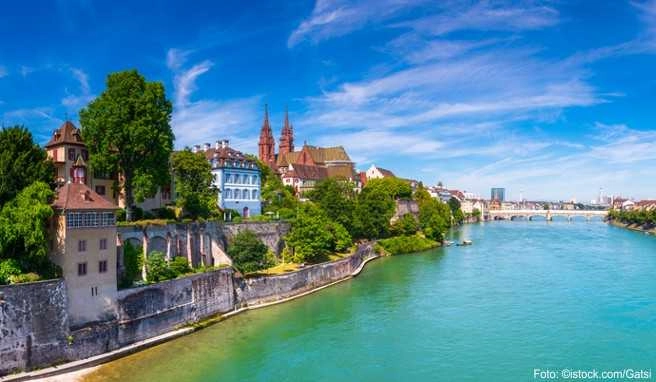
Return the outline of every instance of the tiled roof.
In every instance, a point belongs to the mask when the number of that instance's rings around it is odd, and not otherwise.
[[[80,135],[80,131],[71,121],[67,121],[54,131],[53,135],[45,147],[48,148],[54,146],[65,144],[69,144],[84,145]]]
[[[304,165],[298,164],[293,164],[292,167],[283,177],[290,178],[297,178],[305,180],[320,180],[328,177],[328,173],[326,167]]]
[[[209,161],[216,159],[219,161],[218,165],[222,166],[225,161],[232,160],[239,162],[241,165],[241,162],[248,164],[254,163],[254,161],[249,158],[241,152],[230,147],[221,147],[217,148],[215,146],[200,152],[204,154],[205,158]]]
[[[384,177],[395,177],[394,173],[391,171],[380,167],[376,167],[379,171]]]
[[[342,146],[332,147],[324,147],[306,146],[314,162],[319,165],[323,165],[327,162],[334,161],[345,161],[349,162],[352,161]],[[297,159],[300,155],[302,151],[296,151],[285,154],[287,155],[279,155],[277,161],[277,166],[283,166],[296,163]]]
[[[52,205],[52,208],[64,210],[116,210],[118,207],[92,190],[84,184],[78,183],[67,183],[59,188],[56,194],[56,198]]]
[[[355,179],[356,177],[351,166],[328,166],[326,168],[328,177],[332,177],[348,179]]]

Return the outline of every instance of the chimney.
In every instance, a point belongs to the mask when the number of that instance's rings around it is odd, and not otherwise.
[[[205,143],[204,146],[203,151],[208,151],[211,147],[210,143]]]
[[[193,153],[198,153],[200,151],[201,147],[200,145],[194,145],[193,149],[192,150]]]
[[[221,141],[221,144],[222,148],[228,148],[229,144],[229,140],[225,139]]]

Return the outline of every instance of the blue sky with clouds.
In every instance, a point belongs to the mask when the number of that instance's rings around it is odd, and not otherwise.
[[[25,124],[42,144],[67,116],[77,122],[78,110],[103,90],[106,73],[136,67],[149,79],[163,82],[174,105],[173,125],[177,148],[227,137],[237,148],[255,153],[264,103],[269,103],[276,138],[280,132],[285,104],[289,106],[298,144],[344,145],[361,170],[373,163],[434,185],[437,181],[486,196],[492,186],[506,187],[511,198],[547,199],[592,200],[603,186],[605,192],[638,198],[656,198],[656,1],[571,2],[567,1],[461,1],[381,0],[347,1],[333,0],[274,2],[136,2],[123,6],[107,1],[56,1],[48,2],[10,2],[0,6],[0,119],[4,125]]]

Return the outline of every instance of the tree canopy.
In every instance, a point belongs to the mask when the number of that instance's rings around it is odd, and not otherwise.
[[[398,178],[392,177],[385,177],[387,178],[372,179],[367,182],[365,188],[372,190],[374,189],[379,190],[390,196],[391,198],[396,199],[408,199],[412,197],[412,188],[408,182]]]
[[[283,184],[279,176],[275,174],[271,168],[260,160],[253,156],[248,156],[248,158],[256,162],[261,173],[261,186],[262,212],[278,213],[281,218],[289,219],[294,217],[296,213],[296,208],[298,204],[298,200],[294,195],[294,190],[290,187]]]
[[[353,227],[353,212],[355,205],[355,199],[354,184],[349,181],[332,178],[326,178],[315,185],[314,189],[307,193],[308,198],[315,203],[322,209],[323,209],[329,218],[339,223],[350,232]]]
[[[89,150],[90,156],[89,164],[94,170],[109,173],[118,173],[122,175],[126,204],[126,220],[132,220],[132,210],[135,200],[140,201],[155,194],[158,187],[166,185],[169,181],[169,159],[173,146],[174,135],[170,125],[172,104],[166,97],[162,82],[147,82],[144,77],[135,70],[111,73],[107,78],[105,91],[80,112],[81,134]]]
[[[292,225],[292,230],[286,237],[287,245],[293,249],[294,253],[294,259],[299,262],[315,262],[323,259],[331,252],[346,250],[352,243],[351,237],[344,227],[339,223],[330,219],[324,211],[311,202],[300,204],[297,216]]]
[[[419,219],[420,227],[426,237],[439,242],[443,241],[445,232],[450,228],[451,212],[447,204],[443,203],[439,200],[435,199],[430,199],[419,204]]]
[[[233,266],[241,272],[244,273],[254,272],[268,267],[267,256],[268,248],[257,236],[253,231],[246,230],[236,234],[232,240],[228,248],[228,254],[233,261]]]
[[[205,157],[203,153],[192,153],[189,149],[173,153],[171,160],[172,174],[173,172],[176,194],[176,205],[184,210],[184,212],[193,218],[202,217],[208,217],[211,213],[217,209],[217,191],[213,184],[213,176],[210,163]]]
[[[395,202],[388,191],[381,187],[371,187],[369,183],[359,194],[355,208],[354,214],[353,227],[355,235],[359,238],[374,239],[387,237],[389,233],[389,222],[394,213],[395,207]]]
[[[0,129],[0,207],[18,195],[21,190],[35,182],[42,182],[48,185],[52,185],[55,175],[53,163],[47,157],[46,153],[38,144],[34,143],[32,135],[27,129],[21,126],[14,126]]]

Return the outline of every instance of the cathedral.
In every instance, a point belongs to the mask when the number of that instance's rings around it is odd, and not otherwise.
[[[317,147],[304,144],[300,150],[294,151],[294,131],[289,119],[288,111],[286,109],[279,144],[277,155],[275,149],[276,144],[269,120],[268,108],[265,104],[264,116],[259,139],[259,159],[281,176],[284,184],[292,186],[299,195],[313,188],[316,182],[328,177],[334,177],[352,181],[358,180],[353,163],[342,146],[332,147]]]

